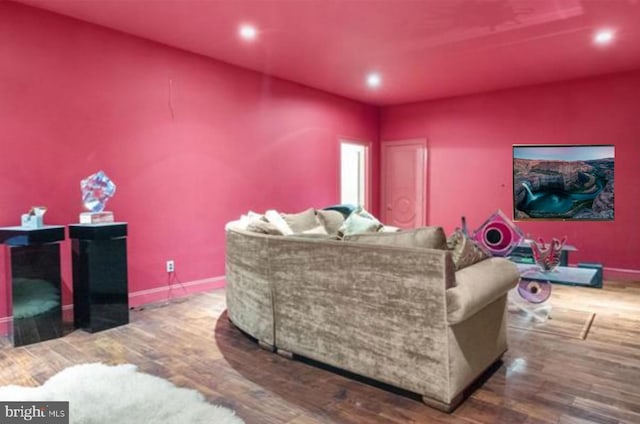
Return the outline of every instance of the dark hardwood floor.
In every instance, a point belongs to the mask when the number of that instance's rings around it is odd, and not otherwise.
[[[65,367],[85,362],[130,363],[137,364],[142,371],[169,379],[178,385],[200,390],[211,402],[232,408],[248,423],[277,423],[300,424],[327,423],[600,423],[640,423],[640,282],[628,283],[607,282],[603,290],[560,286],[554,286],[553,307],[595,312],[596,316],[586,340],[513,328],[508,329],[510,350],[505,355],[503,364],[451,415],[440,413],[409,397],[394,393],[297,360],[292,361],[263,350],[229,323],[225,310],[224,289],[173,301],[169,304],[132,312],[130,325],[93,334],[75,331],[62,338],[14,349],[5,338],[0,338],[0,384],[38,385]]]

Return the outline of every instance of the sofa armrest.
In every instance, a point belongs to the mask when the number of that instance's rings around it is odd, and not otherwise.
[[[519,273],[515,264],[503,258],[490,258],[455,272],[456,286],[446,290],[447,304],[447,319],[450,326],[464,321],[505,294],[516,285],[519,279]]]

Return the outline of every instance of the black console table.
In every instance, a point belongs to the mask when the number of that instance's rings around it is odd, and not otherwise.
[[[8,256],[6,260],[8,299],[11,299],[10,309],[12,316],[12,324],[8,335],[15,346],[21,346],[63,336],[61,289],[60,258],[59,242],[65,239],[64,226],[45,226],[38,228],[17,227],[0,227],[0,243],[8,245]]]
[[[127,258],[127,249],[126,245],[127,223],[104,223],[102,224],[81,224],[69,225],[69,236],[72,240],[73,283],[74,305],[74,323],[76,328],[80,328],[90,332],[96,332],[129,323]]]

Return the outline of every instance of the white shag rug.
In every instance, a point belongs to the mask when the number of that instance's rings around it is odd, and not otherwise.
[[[141,424],[244,424],[243,420],[236,416],[232,410],[222,407],[209,404],[199,392],[190,389],[180,388],[165,379],[138,372],[135,365],[129,364],[110,366],[99,363],[76,365],[66,369],[53,376],[40,387],[7,386],[0,387],[0,401],[69,401],[70,424]]]

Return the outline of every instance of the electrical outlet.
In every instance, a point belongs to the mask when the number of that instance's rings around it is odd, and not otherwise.
[[[166,261],[166,272],[169,273],[174,272],[175,270],[175,265],[174,260],[170,260]]]

